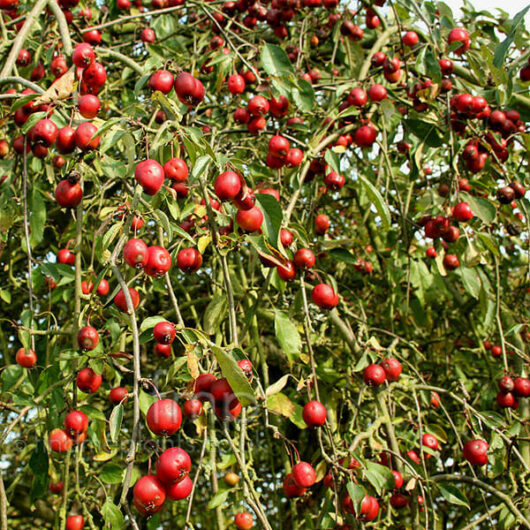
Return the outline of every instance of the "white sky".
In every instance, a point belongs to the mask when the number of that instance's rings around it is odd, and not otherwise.
[[[530,0],[470,0],[471,4],[478,8],[489,11],[493,14],[497,13],[496,8],[500,8],[509,13],[512,17],[527,6]],[[451,7],[456,18],[458,18],[459,9],[463,4],[463,0],[444,0],[445,3]],[[525,18],[527,27],[530,27],[530,9]]]

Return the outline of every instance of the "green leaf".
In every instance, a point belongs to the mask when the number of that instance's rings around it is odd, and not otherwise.
[[[121,484],[123,477],[123,470],[118,464],[112,463],[106,463],[101,469],[98,474],[99,478],[106,484]]]
[[[156,210],[155,209],[154,214],[158,219],[163,228],[166,233],[168,239],[172,241],[173,237],[172,228],[170,224],[169,219],[165,213],[166,212],[164,212],[160,210]]]
[[[389,468],[385,466],[372,462],[367,462],[364,472],[365,478],[369,481],[379,494],[386,490],[390,490],[394,488],[395,484],[394,478]]]
[[[457,487],[447,484],[439,484],[439,488],[442,495],[449,503],[464,506],[469,509],[469,502],[466,497],[464,493],[460,491]]]
[[[224,377],[226,378],[231,387],[243,407],[251,404],[255,404],[256,400],[254,392],[248,380],[234,358],[226,353],[218,347],[212,345],[212,350],[219,364]]]
[[[364,188],[365,192],[376,209],[381,219],[384,230],[389,230],[391,225],[391,218],[389,209],[382,196],[372,183],[363,176],[361,175],[357,175],[360,181]]]
[[[474,298],[478,300],[480,295],[481,287],[481,283],[480,278],[475,268],[464,267],[460,269],[460,273],[464,287],[469,294]]]
[[[301,352],[302,344],[300,335],[296,326],[292,323],[287,314],[279,310],[275,309],[274,327],[276,337],[280,346],[285,353],[290,363],[291,363],[298,357]]]
[[[271,44],[265,43],[262,48],[260,57],[262,66],[264,70],[269,76],[278,77],[287,77],[295,74],[292,64],[285,50],[279,46]]]
[[[32,93],[34,94],[28,94],[20,97],[15,100],[10,109],[11,113],[13,113],[17,110],[22,107],[27,103],[40,96],[40,94],[36,93]]]
[[[352,500],[354,508],[355,513],[361,513],[361,504],[363,500],[366,495],[366,491],[363,487],[359,485],[354,483],[353,481],[349,481],[346,486],[348,494]]]
[[[48,474],[49,464],[47,451],[43,440],[39,439],[29,461],[29,466],[33,474],[33,478],[30,496],[31,502],[46,495],[47,491]]]
[[[114,407],[111,413],[109,420],[110,433],[111,439],[114,443],[117,441],[121,427],[123,416],[123,405],[120,403]]]
[[[208,156],[204,155],[199,157],[195,162],[192,169],[190,177],[190,184],[196,180],[207,171],[208,166],[212,159]]]
[[[203,328],[204,332],[210,335],[216,333],[226,316],[228,307],[227,302],[227,296],[223,293],[217,293],[209,303],[204,312],[203,319]]]
[[[146,393],[145,391],[141,390],[140,389],[139,400],[139,404],[141,412],[145,415],[146,415],[149,408],[156,400],[157,402],[157,397]]]
[[[16,364],[7,367],[1,372],[2,392],[6,392],[10,390],[15,384],[22,374],[22,367]]]
[[[0,299],[9,304],[11,303],[12,297],[10,292],[4,289],[0,289]]]
[[[497,68],[503,67],[506,56],[509,48],[514,41],[515,35],[516,30],[520,23],[524,21],[524,17],[530,8],[530,4],[516,14],[513,20],[511,29],[505,40],[497,46],[494,57],[493,61],[493,65]]]
[[[324,156],[325,160],[327,163],[335,172],[340,173],[340,159],[337,153],[333,152],[331,149],[327,149]]]
[[[39,121],[46,118],[46,112],[36,112],[32,114],[31,114],[27,120],[23,125],[21,129],[21,133],[24,135],[27,134],[30,129]],[[28,146],[29,144],[29,139],[28,141]]]
[[[264,219],[262,225],[263,231],[269,242],[274,248],[278,248],[279,242],[279,236],[283,217],[282,210],[280,203],[273,197],[271,195],[259,193],[256,197],[258,201],[257,205],[263,213]]]
[[[268,396],[266,400],[266,405],[268,410],[289,418],[294,414],[295,410],[295,404],[284,394],[280,392],[276,393]]]
[[[314,90],[312,84],[304,79],[296,79],[296,85],[291,91],[293,99],[297,107],[301,110],[306,112],[310,111],[313,107],[315,102],[315,95]]]
[[[100,410],[92,406],[88,405],[84,405],[80,407],[80,410],[86,414],[89,418],[106,422],[108,420],[107,419],[104,413]]]
[[[31,194],[29,198],[29,208],[31,235],[30,237],[32,246],[36,245],[42,241],[46,220],[46,207],[45,202],[39,190],[34,186]]]
[[[140,333],[142,333],[148,330],[153,329],[156,325],[157,324],[161,322],[168,322],[166,321],[168,320],[161,316],[151,316],[143,320],[140,326]]]
[[[358,259],[350,253],[351,252],[344,248],[333,248],[329,250],[329,254],[332,259],[336,259],[344,262],[353,265],[358,263]]]
[[[266,396],[271,396],[279,392],[284,388],[287,383],[290,376],[290,374],[286,374],[283,376],[274,383],[268,387],[267,388],[265,392]]]
[[[124,518],[122,513],[116,505],[109,499],[107,499],[101,508],[101,515],[103,516],[105,523],[105,527],[114,530],[121,530],[124,526]]]
[[[219,491],[212,497],[208,503],[207,508],[209,510],[211,510],[225,503],[227,500],[230,493],[230,490],[226,489],[227,490],[223,490]]]
[[[496,214],[496,208],[491,202],[486,199],[479,197],[475,197],[468,194],[461,194],[463,196],[470,206],[474,214],[486,224],[491,224],[495,220]]]

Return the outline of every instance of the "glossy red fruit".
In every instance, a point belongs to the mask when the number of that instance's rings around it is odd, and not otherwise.
[[[241,177],[233,171],[226,171],[217,177],[214,184],[214,189],[217,196],[221,201],[233,200],[237,197],[241,190]]]
[[[236,222],[240,228],[247,232],[254,232],[260,229],[261,225],[263,221],[263,212],[256,206],[248,210],[238,210],[236,217]]]
[[[290,231],[285,229],[281,229],[280,232],[280,238],[281,242],[284,247],[288,247],[292,244],[293,240],[293,235]]]
[[[159,91],[166,95],[171,91],[173,87],[174,81],[173,75],[168,71],[164,70],[159,70],[152,74],[149,80],[148,87],[153,91]]]
[[[182,72],[176,76],[174,83],[175,92],[181,102],[189,106],[195,105],[201,102],[204,97],[205,90],[202,82],[194,77],[190,73]]]
[[[269,141],[268,145],[269,153],[275,157],[284,158],[287,154],[290,148],[290,142],[286,138],[279,135],[273,135]]]
[[[530,396],[530,379],[521,377],[517,377],[514,381],[514,392],[516,396],[525,398]]]
[[[117,294],[114,299],[114,303],[119,310],[127,313],[128,311],[126,299],[122,289]],[[138,307],[140,301],[140,297],[138,292],[133,288],[129,288],[129,292],[134,310]]]
[[[495,345],[491,346],[491,352],[493,357],[500,357],[502,354],[502,347],[498,345]]]
[[[325,176],[324,182],[327,188],[334,191],[341,189],[345,185],[345,180],[344,176],[334,171],[332,171]]]
[[[443,58],[439,60],[439,64],[441,71],[444,76],[448,76],[452,74],[454,70],[454,65],[451,59]]]
[[[517,406],[517,402],[513,393],[509,392],[508,393],[500,392],[499,392],[496,399],[499,406],[503,408],[516,408]]]
[[[443,261],[444,267],[448,270],[453,270],[457,269],[460,265],[460,263],[456,255],[450,254],[446,254]]]
[[[99,343],[99,335],[97,331],[93,326],[87,326],[80,329],[77,336],[77,339],[80,349],[89,351],[95,349]]]
[[[135,179],[140,184],[147,195],[153,196],[160,190],[163,184],[165,175],[163,167],[155,160],[151,159],[147,159],[137,164],[135,171]]]
[[[222,378],[214,380],[212,383],[209,390],[213,398],[217,403],[228,402],[232,402],[237,400],[233,391],[231,387],[226,378]]]
[[[75,137],[75,129],[69,126],[65,126],[59,130],[57,135],[56,142],[56,147],[58,151],[62,154],[67,154],[71,153],[75,150],[76,146]]]
[[[450,32],[448,38],[448,43],[451,44],[455,42],[460,42],[461,46],[454,50],[454,53],[461,55],[469,49],[470,45],[470,40],[469,33],[463,28],[453,28]]]
[[[279,277],[284,281],[290,281],[296,277],[296,267],[292,261],[288,261],[282,265],[277,265],[277,272]]]
[[[511,377],[507,376],[502,377],[498,382],[499,390],[506,393],[508,392],[512,392],[514,389],[514,381]]]
[[[347,103],[351,106],[361,107],[365,105],[367,101],[367,96],[366,91],[362,89],[357,87],[357,88],[352,89],[347,98]]]
[[[312,465],[306,462],[300,462],[293,467],[292,472],[294,482],[301,488],[308,488],[314,485],[316,478],[316,474],[314,469]]]
[[[376,139],[377,135],[377,130],[373,125],[369,124],[367,125],[363,125],[356,130],[354,134],[354,140],[357,145],[362,148],[368,148],[372,146]]]
[[[81,187],[78,183],[72,183],[66,179],[60,181],[57,186],[55,193],[55,197],[58,203],[61,207],[68,208],[73,208],[77,206],[82,200],[83,194]]]
[[[167,358],[171,357],[172,349],[170,344],[164,344],[156,343],[153,349],[153,353],[158,357],[163,358]]]
[[[162,482],[155,475],[147,475],[140,478],[136,483],[133,490],[133,501],[135,506],[142,515],[151,515],[161,510],[166,498],[166,491]]]
[[[390,381],[398,381],[400,377],[402,370],[402,366],[399,360],[392,358],[386,358],[381,363],[381,367],[385,370],[386,378]]]
[[[78,108],[81,115],[86,119],[92,119],[97,117],[99,111],[101,106],[100,99],[96,96],[91,94],[87,94],[80,97],[78,101]]]
[[[401,473],[395,470],[393,470],[391,471],[394,478],[395,485],[395,489],[400,489],[402,486],[404,482],[403,475],[402,477]]]
[[[246,85],[244,77],[238,74],[230,75],[227,83],[229,92],[232,94],[243,94]]]
[[[18,54],[16,61],[17,66],[24,67],[31,63],[31,55],[29,51],[25,49],[21,49]]]
[[[364,369],[363,376],[364,381],[367,385],[376,387],[381,385],[385,382],[386,378],[386,373],[384,369],[380,365],[376,364],[371,364]]]
[[[148,249],[148,258],[147,263],[144,268],[144,271],[147,275],[155,277],[160,277],[169,271],[172,263],[172,259],[168,250],[160,246],[150,246]]]
[[[251,514],[247,512],[238,512],[234,517],[234,524],[238,530],[251,530],[253,527],[253,519]]]
[[[84,70],[80,89],[82,94],[92,93],[93,94],[97,94],[106,82],[107,74],[103,65],[97,62],[93,62]]]
[[[96,291],[98,296],[105,296],[109,293],[110,287],[108,282],[106,279],[102,278],[98,286]]]
[[[81,43],[76,45],[72,55],[72,61],[77,67],[81,68],[85,68],[91,64],[95,61],[95,55],[93,49],[91,45],[87,43]]]
[[[127,388],[123,387],[115,387],[110,391],[109,395],[109,399],[112,404],[117,405],[123,401],[126,397],[128,395],[128,391]]]
[[[439,443],[436,437],[431,434],[425,433],[422,437],[422,445],[434,451],[440,450],[439,449]],[[431,454],[427,453],[424,453],[425,458],[427,459],[431,457]]]
[[[149,28],[144,28],[141,33],[140,37],[141,41],[145,43],[150,44],[154,43],[156,39],[156,35],[153,29]]]
[[[24,368],[31,368],[36,365],[37,361],[37,357],[35,351],[31,349],[20,348],[16,353],[15,358],[18,365]]]
[[[69,515],[66,519],[66,524],[65,526],[66,530],[83,530],[84,526],[84,517],[81,515]]]
[[[408,505],[410,501],[410,497],[404,494],[397,492],[392,494],[390,498],[390,503],[393,508],[398,509],[402,508]]]
[[[383,100],[387,98],[387,91],[385,87],[383,85],[379,84],[374,84],[369,87],[368,95],[373,102],[378,102]]]
[[[328,216],[324,214],[320,214],[315,217],[315,233],[318,235],[324,235],[328,230],[330,226],[330,222]]]
[[[187,418],[194,419],[198,417],[202,414],[203,408],[202,402],[198,399],[194,398],[195,399],[189,399],[184,402],[183,409],[184,414]]]
[[[286,96],[280,95],[277,101],[273,96],[270,101],[270,111],[273,116],[278,119],[283,117],[287,115],[289,108],[289,102]]]
[[[426,257],[432,259],[436,258],[437,257],[437,253],[434,247],[428,247],[426,251]]]
[[[32,140],[32,143],[41,145],[46,147],[50,147],[56,140],[58,133],[58,129],[54,122],[48,119],[42,119],[37,122],[31,130],[30,132]]]
[[[64,420],[64,426],[66,431],[71,437],[75,437],[75,436],[84,432],[88,429],[89,423],[88,417],[81,411],[71,411],[71,412],[67,414]]]
[[[244,374],[246,378],[250,381],[252,381],[253,373],[253,367],[251,361],[247,359],[244,359],[237,361],[238,366],[240,367]]]
[[[180,158],[172,158],[167,162],[163,166],[164,173],[166,178],[179,182],[184,182],[188,178],[189,172],[188,166],[184,160]]]
[[[323,309],[331,309],[337,306],[339,302],[339,298],[331,286],[322,283],[315,286],[312,291],[312,301],[319,307]]]
[[[63,482],[61,481],[57,481],[59,482],[51,482],[49,485],[49,489],[51,493],[55,494],[59,494],[62,492],[63,488]]]
[[[153,336],[155,341],[160,344],[170,344],[174,341],[176,334],[176,330],[174,324],[170,322],[158,322],[153,329]]]
[[[230,403],[224,402],[220,404],[215,403],[215,413],[219,420],[226,422],[231,422],[235,420],[240,414],[242,410],[242,406],[239,401],[235,401]]]
[[[234,116],[234,121],[241,124],[245,124],[249,123],[250,119],[250,114],[246,108],[238,108],[234,113],[233,118]]]
[[[470,440],[465,443],[463,449],[463,456],[471,465],[476,466],[480,466],[484,465],[488,463],[488,454],[489,444],[485,441],[478,439]]]
[[[57,258],[58,262],[62,264],[73,265],[75,264],[75,254],[68,249],[60,249],[57,254]]]
[[[203,261],[202,256],[198,250],[194,248],[188,248],[180,250],[177,256],[177,265],[179,269],[186,273],[193,273],[197,271],[201,266]]]
[[[156,473],[159,480],[166,485],[174,484],[183,480],[188,474],[191,468],[191,460],[189,454],[184,450],[179,447],[172,447],[165,450],[159,457],[156,467]]]
[[[302,269],[308,269],[312,268],[315,264],[316,260],[314,253],[309,249],[305,248],[300,248],[295,254],[293,260],[297,268]]]
[[[51,451],[60,452],[65,452],[71,449],[73,442],[72,438],[62,429],[57,428],[52,430],[49,434],[49,443]]]
[[[78,387],[82,392],[90,394],[96,392],[99,388],[102,382],[102,375],[95,373],[93,369],[87,367],[84,368],[77,374],[76,383]]]
[[[408,31],[403,35],[402,40],[404,45],[410,47],[412,47],[419,43],[419,38],[418,34],[414,31]]]
[[[142,240],[135,238],[128,240],[123,249],[123,257],[126,263],[130,266],[139,269],[143,268],[147,265],[148,259],[148,248],[146,244]]]
[[[169,436],[175,433],[180,428],[182,421],[182,415],[180,407],[173,399],[163,399],[155,402],[150,406],[146,416],[146,421],[150,430],[157,436]]]
[[[195,387],[194,391],[197,398],[204,402],[205,401],[210,399],[211,395],[210,391],[212,384],[216,381],[216,377],[212,374],[207,373],[199,375],[195,382]]]
[[[99,144],[100,140],[100,136],[94,136],[97,132],[98,128],[92,123],[88,122],[82,122],[77,128],[75,132],[75,143],[77,147],[83,151],[88,151],[96,149]]]
[[[285,157],[285,164],[289,167],[298,167],[302,163],[303,159],[303,151],[298,148],[292,148],[288,150],[288,151]]]
[[[167,499],[168,498],[175,501],[180,500],[187,498],[190,494],[193,488],[193,482],[189,476],[186,476],[183,480],[177,483],[166,486]]]
[[[283,484],[283,489],[286,496],[288,498],[300,497],[306,492],[306,488],[298,486],[294,480],[293,474],[289,473],[285,478]]]
[[[260,95],[256,95],[249,100],[247,107],[250,114],[255,117],[262,117],[266,115],[269,111],[270,107],[268,100],[264,97]]]
[[[86,32],[82,35],[84,42],[89,43],[93,45],[97,45],[101,43],[102,39],[101,34],[98,30],[91,30]]]
[[[325,423],[327,414],[325,406],[318,401],[314,400],[309,402],[304,406],[303,411],[303,418],[307,426],[311,428],[317,426],[321,426]]]
[[[472,219],[474,215],[471,208],[467,202],[462,202],[455,205],[453,209],[453,215],[454,219],[460,222],[464,222],[468,221]]]

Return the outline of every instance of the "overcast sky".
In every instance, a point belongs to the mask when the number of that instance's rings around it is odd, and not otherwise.
[[[496,12],[495,8],[499,7],[513,16],[527,6],[530,2],[530,0],[470,0],[475,7],[489,11],[494,14]],[[463,0],[444,0],[445,3],[451,7],[456,18],[458,18],[458,13],[460,8],[463,4]],[[530,9],[525,18],[527,27],[530,25]]]

